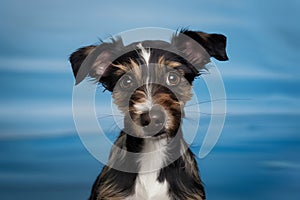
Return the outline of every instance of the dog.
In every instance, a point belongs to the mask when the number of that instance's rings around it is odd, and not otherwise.
[[[94,45],[83,47],[72,53],[69,59],[78,85],[87,75],[98,84],[102,84],[104,88],[112,93],[112,97],[119,110],[124,114],[124,127],[121,131],[111,150],[108,163],[104,167],[94,183],[89,200],[192,200],[202,200],[206,199],[204,187],[199,175],[197,164],[193,153],[184,139],[181,126],[184,115],[184,106],[192,97],[192,85],[194,80],[206,70],[205,65],[210,62],[211,56],[220,61],[228,60],[226,49],[226,36],[219,34],[212,34],[184,29],[174,34],[169,42],[157,40],[150,40],[135,42],[125,46],[121,38],[114,39],[110,42],[103,42],[99,45]]]

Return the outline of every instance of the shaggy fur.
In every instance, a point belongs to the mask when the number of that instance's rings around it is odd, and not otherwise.
[[[175,34],[170,43],[162,41],[143,41],[125,46],[120,38],[109,43],[103,43],[97,46],[88,46],[79,49],[70,56],[73,72],[76,79],[76,84],[80,83],[87,75],[93,78],[111,92],[115,103],[124,115],[124,127],[112,148],[108,163],[97,178],[93,186],[90,200],[118,200],[125,199],[129,200],[158,199],[182,200],[205,199],[205,191],[198,172],[198,168],[193,154],[184,140],[181,126],[184,115],[183,107],[192,97],[191,87],[195,78],[200,75],[205,66],[209,62],[211,56],[221,61],[227,60],[226,49],[226,37],[220,34],[211,34],[186,30],[182,30],[179,34]],[[122,171],[117,169],[130,166],[130,171]],[[128,152],[133,153],[141,153],[136,157],[129,156]]]

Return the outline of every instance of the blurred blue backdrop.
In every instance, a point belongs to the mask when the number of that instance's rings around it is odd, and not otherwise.
[[[228,99],[228,111],[226,123],[221,137],[213,151],[205,159],[198,160],[202,177],[206,185],[207,196],[209,200],[223,200],[281,199],[296,200],[300,199],[300,122],[300,69],[299,65],[300,45],[300,27],[297,21],[300,17],[300,1],[295,0],[277,1],[240,0],[156,1],[101,1],[47,0],[2,0],[0,10],[0,90],[0,199],[6,200],[27,199],[33,200],[48,199],[68,199],[79,200],[87,198],[92,184],[102,165],[88,153],[78,138],[72,116],[72,92],[74,80],[67,58],[78,47],[96,43],[99,38],[105,39],[109,36],[130,29],[144,27],[161,27],[175,30],[182,27],[209,32],[224,33],[228,38],[228,54],[231,61],[223,63],[216,62],[223,77]],[[109,99],[109,93],[103,93],[103,101]],[[199,141],[195,141],[192,148],[197,150]]]

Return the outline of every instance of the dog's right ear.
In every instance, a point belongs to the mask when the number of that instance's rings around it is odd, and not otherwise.
[[[76,83],[77,85],[81,80],[77,83],[77,75],[80,68],[83,62],[91,52],[93,52],[96,47],[97,46],[92,45],[90,46],[88,46],[80,48],[76,51],[71,54],[69,58],[69,60],[71,64],[74,76],[76,79]]]
[[[226,36],[219,34],[210,34],[198,31],[192,31],[183,29],[179,34],[175,35],[172,39],[172,44],[182,55],[189,62],[199,71],[205,69],[205,65],[210,62],[210,58],[213,57],[220,61],[224,61],[228,60],[226,49]]]
[[[103,43],[97,46],[93,45],[81,48],[71,54],[70,58],[69,58],[76,81],[75,84],[79,84],[85,77],[89,76],[95,80],[99,81],[100,77],[104,76],[107,68],[111,65],[116,56],[123,48],[123,41],[119,38],[116,40],[112,39],[112,43]]]

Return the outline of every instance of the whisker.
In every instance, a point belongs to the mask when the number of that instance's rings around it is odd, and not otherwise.
[[[192,121],[196,123],[198,120],[194,119],[196,118],[190,117],[186,117],[186,116],[183,118],[189,121]]]
[[[117,119],[115,119],[109,127],[110,127],[108,130],[109,133],[115,131],[115,130],[118,126],[118,123],[123,120],[123,115],[119,114],[105,114],[107,115],[97,117],[98,120],[112,117],[116,117],[115,116],[119,118]]]
[[[113,123],[112,127],[107,131],[112,132],[117,128],[119,128],[118,123],[124,119],[119,119],[121,120],[116,120],[114,124]]]
[[[198,111],[188,111],[185,113],[197,113],[205,115],[225,115],[230,113],[225,112],[227,113],[210,113]]]
[[[116,116],[117,117],[123,117],[123,115],[113,114],[105,114],[105,115],[97,117],[98,119],[102,119]]]
[[[214,102],[225,101],[246,101],[253,100],[249,98],[245,99],[237,99],[231,98],[233,99],[219,99],[209,100],[201,101],[197,103],[187,105],[184,107],[189,107],[202,104]]]

